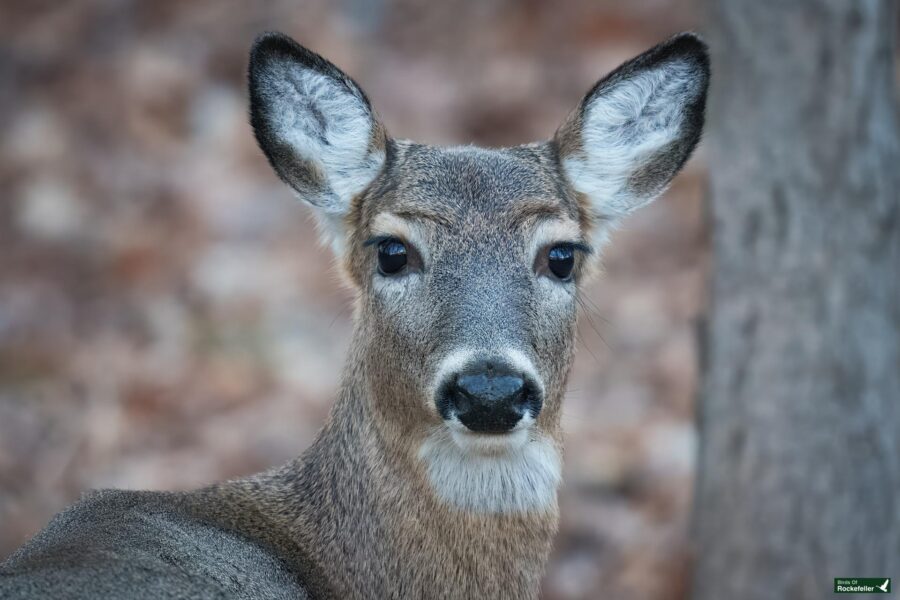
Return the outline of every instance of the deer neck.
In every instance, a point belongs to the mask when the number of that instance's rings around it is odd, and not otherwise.
[[[421,436],[387,435],[376,423],[372,388],[368,384],[363,360],[348,362],[340,395],[323,430],[307,452],[276,474],[291,515],[291,536],[304,547],[340,597],[458,597],[527,598],[539,596],[540,581],[557,526],[558,516],[555,497],[551,505],[539,511],[477,512],[457,508],[440,499],[433,489],[420,456]]]

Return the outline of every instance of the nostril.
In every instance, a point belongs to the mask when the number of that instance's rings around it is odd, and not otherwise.
[[[453,400],[453,405],[458,413],[466,413],[472,410],[472,404],[470,396],[461,388],[457,387]]]

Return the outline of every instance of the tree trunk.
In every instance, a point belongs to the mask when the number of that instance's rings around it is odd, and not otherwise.
[[[693,585],[694,599],[820,599],[832,596],[833,577],[900,577],[900,281],[900,143],[896,110],[893,33],[897,25],[896,0],[712,0],[711,46],[714,54],[708,141],[714,253],[711,314],[704,335],[704,379],[699,417],[701,448],[694,521],[697,551]]]

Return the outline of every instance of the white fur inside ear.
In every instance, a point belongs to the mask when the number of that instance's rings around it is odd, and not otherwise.
[[[345,211],[351,199],[373,181],[383,165],[385,156],[382,149],[373,150],[370,144],[374,123],[371,112],[359,94],[333,78],[288,61],[270,64],[263,83],[268,104],[266,113],[273,134],[293,149],[297,156],[314,165],[325,178],[327,183],[321,193],[331,197],[321,198],[305,198],[326,212],[340,213]]]
[[[655,68],[639,72],[600,91],[585,107],[582,118],[581,149],[563,158],[563,167],[574,188],[590,197],[599,216],[614,220],[650,202],[664,190],[665,185],[649,192],[636,193],[630,190],[630,178],[655,155],[680,137],[687,105],[702,91],[696,67],[686,61],[670,61]]]
[[[551,441],[538,435],[502,451],[485,453],[461,447],[454,439],[448,427],[438,427],[425,441],[417,454],[425,464],[428,479],[437,496],[443,501],[459,509],[481,513],[513,513],[550,510],[556,506],[558,489],[561,479],[561,457]]]

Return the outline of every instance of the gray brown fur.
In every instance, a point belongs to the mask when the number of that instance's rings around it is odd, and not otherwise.
[[[576,223],[580,238],[589,241],[605,216],[596,201],[573,187],[561,162],[585,150],[578,110],[551,142],[505,149],[439,148],[389,139],[359,87],[331,64],[279,34],[258,39],[251,60],[251,114],[258,140],[279,175],[305,199],[339,218],[342,271],[358,292],[355,312],[356,327],[338,398],[324,427],[313,445],[294,461],[265,473],[187,493],[105,491],[91,494],[62,514],[0,567],[0,598],[127,596],[141,598],[306,598],[536,598],[559,518],[555,496],[545,509],[516,512],[462,511],[436,495],[417,451],[429,434],[444,425],[429,396],[439,361],[458,347],[515,347],[533,363],[546,391],[533,433],[561,450],[560,413],[565,382],[573,356],[578,287],[595,258],[580,253],[572,282],[558,284],[564,299],[549,310],[535,260],[529,254],[529,240],[537,223],[554,218]],[[331,77],[346,96],[351,116],[372,118],[361,161],[384,155],[379,171],[360,193],[342,200],[337,189],[357,175],[351,163],[332,174],[320,160],[287,143],[280,129],[290,116],[268,114],[272,60],[280,66]],[[707,75],[705,47],[695,36],[685,35],[666,42],[604,81],[627,79],[634,70],[658,68],[660,61],[686,56],[697,65],[699,93],[684,101],[688,119],[668,146],[632,167],[640,188],[662,189],[688,156],[699,139]],[[429,250],[417,284],[391,296],[376,290],[374,247],[364,244],[378,216],[390,213],[407,217]],[[314,143],[327,152],[330,113],[301,122],[318,132]]]

